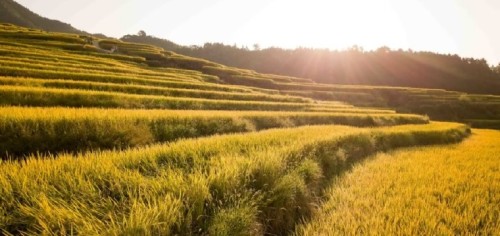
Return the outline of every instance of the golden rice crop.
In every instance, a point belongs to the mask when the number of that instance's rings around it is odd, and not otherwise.
[[[359,114],[337,113],[301,112],[266,112],[244,111],[199,111],[145,110],[97,109],[41,108],[0,107],[0,155],[8,155],[12,158],[20,158],[25,154],[38,152],[47,153],[55,153],[61,151],[80,151],[98,149],[123,148],[176,140],[182,138],[205,136],[217,134],[255,131],[272,128],[293,127],[304,125],[333,124],[349,125],[362,127],[369,126],[385,126],[405,124],[425,124],[429,122],[426,117],[415,115],[391,114]]]
[[[211,99],[228,100],[253,101],[265,101],[286,102],[309,103],[313,101],[306,98],[290,96],[275,95],[256,93],[227,92],[219,91],[188,89],[181,89],[163,87],[125,84],[121,84],[65,80],[38,79],[11,77],[0,77],[0,85],[5,85],[28,86],[35,87],[58,88],[79,89],[99,91],[119,92],[132,94],[153,95],[159,95],[171,97],[183,97]]]
[[[500,148],[499,144],[500,132],[491,130],[473,130],[473,136],[462,143],[444,146],[418,147],[374,156],[364,163],[355,167],[350,173],[336,181],[327,193],[328,199],[321,207],[319,213],[297,231],[297,235],[497,235],[500,231]]]
[[[61,155],[51,159],[30,158],[21,162],[4,162],[0,164],[0,230],[5,233],[20,234],[130,234],[153,235],[184,234],[211,234],[234,235],[262,233],[283,233],[293,229],[294,225],[303,218],[311,214],[322,186],[352,163],[371,153],[396,147],[455,142],[467,135],[467,128],[463,125],[448,123],[432,123],[428,125],[409,125],[391,128],[362,129],[337,126],[317,126],[266,131],[242,135],[230,135],[183,141],[118,152],[99,152],[76,155]]]

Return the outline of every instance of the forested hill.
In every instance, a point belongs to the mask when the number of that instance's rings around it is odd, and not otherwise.
[[[41,16],[31,11],[23,6],[12,0],[0,0],[0,22],[5,23],[9,23],[25,27],[40,29],[48,31],[59,32],[71,33],[82,34],[88,34],[84,32],[77,29],[66,23],[56,20],[52,20]]]
[[[429,52],[421,52],[394,50],[384,47],[374,51],[366,51],[356,47],[343,51],[333,51],[322,49],[314,49],[302,48],[291,50],[276,48],[270,48],[259,50],[252,50],[216,43],[207,43],[202,47],[193,46],[189,47],[179,45],[167,40],[141,34],[142,35],[125,35],[122,40],[131,42],[152,44],[181,54],[202,58],[230,66],[254,70],[258,72],[285,75],[306,78],[322,83],[396,86],[430,88],[438,88],[472,93],[493,94],[500,94],[500,67],[491,68],[484,59],[462,58],[457,55],[448,55]]]

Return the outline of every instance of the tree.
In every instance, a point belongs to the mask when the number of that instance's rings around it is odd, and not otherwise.
[[[497,74],[499,77],[500,75],[500,63],[496,66],[492,66],[492,68],[491,68],[493,72]]]
[[[364,48],[360,46],[356,45],[351,46],[350,49],[349,47],[347,51],[351,52],[362,53],[364,52]]]
[[[375,51],[380,54],[385,54],[390,52],[391,50],[390,48],[386,46],[383,46],[379,48]]]
[[[253,44],[253,47],[255,51],[259,51],[261,49],[259,44],[258,43],[254,43],[256,44]]]
[[[137,35],[141,37],[146,37],[147,35],[145,31],[144,30],[140,30]]]

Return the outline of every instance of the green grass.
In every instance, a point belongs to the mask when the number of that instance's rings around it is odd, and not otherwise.
[[[27,154],[38,152],[43,153],[56,153],[62,151],[72,152],[89,150],[133,147],[155,143],[173,141],[179,139],[228,133],[247,132],[273,128],[293,127],[305,125],[332,124],[348,125],[362,127],[399,125],[404,124],[428,124],[428,118],[416,115],[390,114],[362,114],[340,113],[300,112],[255,112],[223,111],[184,111],[146,110],[94,109],[42,108],[0,107],[0,149],[4,157],[8,155],[12,158],[21,158]]]
[[[499,145],[500,132],[489,130],[473,130],[472,137],[460,144],[414,148],[376,155],[367,162],[357,166],[348,174],[337,180],[327,193],[329,199],[322,206],[318,213],[310,222],[299,228],[298,235],[466,235],[497,235],[500,231],[500,176],[499,167],[500,149]]]
[[[304,217],[311,215],[319,193],[331,177],[341,172],[347,165],[375,152],[406,146],[455,142],[468,135],[466,126],[449,123],[432,123],[428,125],[411,125],[389,128],[361,129],[337,126],[317,126],[267,131],[242,135],[231,135],[183,141],[120,152],[97,152],[78,155],[61,155],[51,159],[32,157],[22,162],[3,162],[0,166],[0,227],[5,233],[48,234],[138,234],[145,235],[196,234],[215,233],[225,235],[236,235],[258,233],[284,233],[290,231]]]

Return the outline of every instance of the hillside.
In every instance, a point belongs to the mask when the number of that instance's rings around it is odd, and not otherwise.
[[[281,235],[315,233],[316,226],[307,225],[337,220],[327,216],[328,208],[318,209],[324,200],[337,199],[326,190],[350,172],[353,166],[371,161],[376,153],[419,146],[432,145],[452,154],[454,149],[447,145],[464,141],[464,151],[478,140],[490,140],[479,150],[472,150],[474,155],[481,154],[481,160],[456,162],[461,175],[478,172],[489,179],[498,179],[498,169],[491,160],[499,159],[495,146],[498,131],[491,136],[473,131],[472,144],[467,144],[472,130],[465,124],[430,121],[426,115],[400,113],[393,109],[410,111],[418,109],[444,119],[477,119],[489,125],[498,125],[500,96],[478,95],[443,90],[396,87],[329,85],[302,78],[269,74],[226,66],[211,61],[186,56],[154,46],[68,33],[56,33],[8,24],[0,24],[0,233],[7,235]],[[497,202],[477,201],[469,197],[466,202],[457,205],[476,204],[466,215],[472,219],[491,219],[473,228],[457,228],[454,232],[459,234],[490,233],[499,228]],[[495,181],[480,181],[474,191],[492,194],[491,201],[498,201]],[[440,189],[421,197],[442,197],[448,202],[464,199]],[[421,164],[428,172],[444,173],[450,165],[446,162],[430,169],[428,163]],[[399,161],[386,173],[405,173]],[[473,196],[473,191],[460,184],[457,188],[467,196]],[[351,182],[364,184],[363,179],[376,179],[362,176]],[[415,182],[407,182],[401,189],[413,189]],[[442,209],[435,205],[425,209],[431,212]],[[440,157],[429,155],[436,163],[443,163]],[[395,217],[406,215],[394,208]],[[406,192],[395,192],[391,196],[405,196]],[[427,231],[423,228],[415,234]]]
[[[360,48],[356,47],[343,51],[336,51],[302,48],[292,50],[277,48],[271,48],[259,50],[252,50],[216,43],[207,43],[201,47],[189,47],[181,46],[169,41],[149,36],[127,35],[121,39],[128,42],[143,43],[150,44],[185,55],[202,58],[230,66],[249,69],[259,72],[307,78],[319,83],[358,85],[391,86],[442,89],[471,93],[490,94],[500,94],[500,74],[498,68],[493,71],[484,59],[462,58],[457,55],[446,55],[429,52],[420,52],[397,50],[392,50],[386,47],[382,47],[375,51],[364,51]]]
[[[13,24],[30,28],[40,29],[48,31],[69,33],[86,34],[86,33],[77,29],[66,23],[56,20],[49,19],[39,15],[31,11],[13,0],[0,0],[0,22]]]
[[[122,41],[67,34],[48,33],[4,24],[1,32],[0,39],[3,45],[0,76],[32,77],[22,81],[11,78],[3,78],[1,83],[5,86],[19,86],[4,88],[3,104],[10,104],[14,101],[19,105],[41,105],[48,104],[64,106],[93,106],[141,108],[208,109],[295,110],[334,111],[354,105],[362,107],[376,107],[386,109],[394,109],[401,112],[428,115],[433,119],[459,121],[473,124],[479,127],[498,127],[500,116],[500,96],[478,95],[434,89],[424,89],[397,87],[334,85],[321,84],[302,78],[259,73],[254,71],[229,67],[206,60],[184,56],[151,45],[128,43]],[[82,89],[98,91],[91,94],[100,95],[100,99],[82,94]],[[61,99],[64,97],[78,97],[79,103]],[[62,89],[73,88],[80,92],[70,94]],[[127,93],[127,99],[122,99],[115,93]],[[45,98],[50,97],[58,98],[56,102]],[[37,89],[27,89],[32,85]],[[349,104],[340,105],[339,101]],[[214,99],[222,100],[215,103]],[[251,101],[266,101],[257,103]],[[65,60],[64,64],[58,60]]]
[[[53,33],[5,24],[0,24],[0,105],[6,106],[71,107],[80,109],[60,108],[54,109],[2,108],[1,145],[4,153],[22,155],[36,152],[73,151],[97,148],[117,148],[169,141],[181,138],[236,132],[244,132],[279,127],[291,127],[308,124],[346,124],[360,126],[377,126],[393,124],[424,123],[429,122],[425,116],[397,114],[393,110],[360,108],[338,101],[316,101],[310,98],[285,94],[279,91],[251,85],[253,81],[280,81],[285,84],[311,82],[298,78],[259,74],[252,71],[230,68],[204,60],[183,56],[148,45],[126,43],[116,40],[101,39],[89,36],[59,33]],[[43,133],[42,137],[29,133],[21,134],[16,132],[34,124]],[[115,138],[102,140],[98,134],[103,127]],[[71,129],[75,133],[60,129],[61,125]],[[174,129],[169,128],[172,122],[178,124]],[[96,110],[90,108],[107,108],[111,110]],[[42,147],[37,140],[46,140]],[[192,110],[171,112],[163,110]],[[71,117],[75,121],[69,122],[65,117]],[[111,109],[138,109],[127,111]],[[29,148],[25,143],[33,143]],[[201,110],[213,110],[208,113]]]
[[[121,40],[128,42],[153,45],[162,49],[197,58],[202,58],[231,67],[243,68],[262,73],[277,74],[294,77],[306,78],[317,83],[355,85],[390,86],[437,89],[480,94],[495,94],[500,95],[500,77],[499,68],[490,68],[484,59],[462,58],[457,55],[446,55],[429,52],[418,52],[398,50],[393,50],[383,47],[375,51],[364,51],[360,48],[356,47],[343,51],[336,51],[302,48],[291,50],[276,48],[271,48],[259,50],[252,50],[216,43],[206,43],[203,47],[191,46],[183,46],[167,40],[143,34],[141,35],[125,35]],[[21,26],[56,32],[87,34],[65,23],[40,16],[12,0],[2,0],[0,4],[0,22],[9,23]],[[103,35],[95,35],[99,37],[106,37]]]

